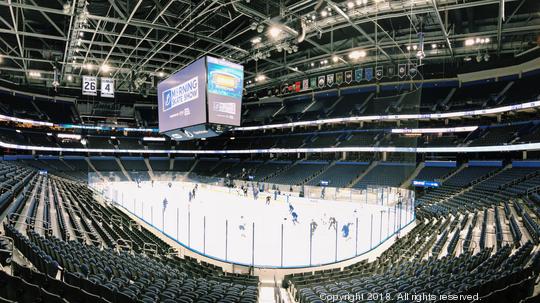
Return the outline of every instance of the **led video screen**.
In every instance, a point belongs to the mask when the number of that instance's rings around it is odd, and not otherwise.
[[[224,60],[211,57],[207,57],[207,81],[208,85],[207,90],[208,115],[209,123],[237,126],[240,126],[241,112],[241,106],[243,90],[243,66],[229,62]]]
[[[195,125],[206,123],[206,73],[205,58],[201,58],[158,84],[157,90],[158,90],[159,131],[163,132]]]

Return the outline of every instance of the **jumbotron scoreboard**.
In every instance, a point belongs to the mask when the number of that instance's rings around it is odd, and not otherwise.
[[[175,140],[188,140],[196,138],[205,138],[219,135],[231,127],[240,126],[244,76],[243,66],[221,59],[206,56],[196,61],[158,84],[159,131]]]

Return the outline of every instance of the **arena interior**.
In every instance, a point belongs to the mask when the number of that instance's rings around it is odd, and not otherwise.
[[[540,302],[540,0],[0,0],[0,302],[87,303],[194,303],[467,302]]]

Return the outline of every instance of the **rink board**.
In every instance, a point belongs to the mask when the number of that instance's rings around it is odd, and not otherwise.
[[[275,199],[273,192],[262,192],[256,201],[250,191],[247,197],[239,190],[216,186],[199,185],[195,199],[189,200],[189,194],[195,183],[181,182],[156,181],[152,182],[111,182],[93,185],[108,198],[187,248],[198,253],[217,260],[250,266],[263,267],[292,268],[324,265],[346,260],[370,251],[397,233],[415,219],[414,201],[405,201],[401,204],[362,200],[357,202],[351,202],[301,198],[283,193]],[[298,223],[293,222],[290,210],[290,204],[298,216]],[[266,204],[266,196],[271,196],[270,204]],[[335,218],[336,224],[330,225],[331,217]],[[312,222],[316,222],[316,229],[312,232]],[[344,225],[348,225],[348,233],[344,229]],[[163,200],[168,200],[165,208]]]

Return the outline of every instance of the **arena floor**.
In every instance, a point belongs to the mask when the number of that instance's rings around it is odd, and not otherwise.
[[[239,190],[216,186],[199,185],[194,199],[189,202],[189,192],[195,187],[194,183],[180,182],[157,181],[153,183],[147,182],[110,182],[97,186],[107,197],[116,202],[138,217],[149,223],[183,245],[197,252],[216,259],[239,264],[261,267],[296,267],[315,266],[345,260],[367,252],[386,240],[414,220],[414,212],[409,201],[403,201],[401,208],[395,202],[379,205],[374,201],[349,202],[312,199],[289,196],[285,192],[275,199],[273,192],[262,192],[256,201],[251,191],[246,196]],[[292,212],[296,213],[298,222],[293,222]],[[266,204],[266,196],[270,196],[270,203]],[[311,234],[314,221],[317,226]],[[330,224],[334,217],[336,224]],[[168,201],[164,208],[164,200]]]

